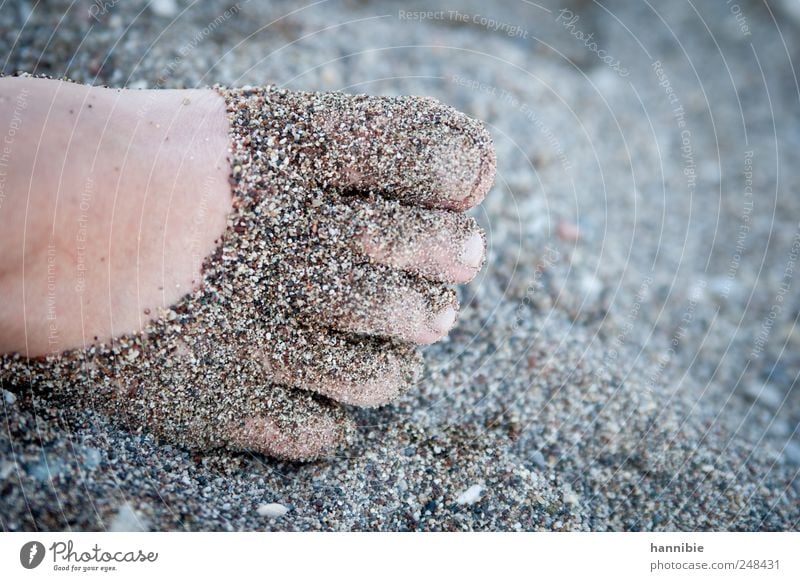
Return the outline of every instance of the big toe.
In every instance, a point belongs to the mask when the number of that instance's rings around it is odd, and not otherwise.
[[[307,112],[310,127],[314,128],[306,142],[315,165],[314,171],[320,184],[345,190],[374,191],[410,204],[453,210],[464,210],[482,201],[494,179],[496,160],[491,135],[482,123],[432,98],[414,97],[354,96],[341,93],[292,93],[296,108]]]

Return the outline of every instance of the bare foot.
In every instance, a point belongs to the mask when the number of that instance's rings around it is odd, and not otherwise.
[[[20,125],[10,153],[14,166],[3,185],[0,209],[3,247],[11,250],[0,259],[0,354],[3,382],[18,389],[24,385],[72,405],[96,406],[132,427],[150,430],[166,439],[188,445],[246,448],[288,458],[313,458],[333,451],[344,439],[351,426],[338,402],[366,406],[386,404],[412,383],[421,363],[414,345],[442,338],[456,321],[457,302],[445,283],[470,281],[483,263],[483,235],[472,219],[459,212],[480,201],[492,183],[494,160],[489,136],[478,123],[432,100],[286,92],[274,89],[166,91],[120,91],[31,78],[0,79],[0,125]]]

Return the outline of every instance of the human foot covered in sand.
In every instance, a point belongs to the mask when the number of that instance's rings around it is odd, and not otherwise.
[[[57,399],[70,406],[99,408],[132,429],[148,429],[166,440],[190,446],[251,449],[286,458],[313,458],[332,452],[345,440],[352,425],[340,403],[371,407],[389,402],[413,382],[422,363],[415,346],[439,340],[454,326],[458,304],[447,283],[470,281],[484,259],[483,233],[463,211],[481,201],[492,183],[495,161],[490,137],[481,124],[433,100],[291,92],[273,88],[166,91],[131,91],[88,87],[66,82],[21,77],[0,79],[0,127],[16,127],[0,210],[0,239],[5,250],[0,262],[0,377],[8,388]]]

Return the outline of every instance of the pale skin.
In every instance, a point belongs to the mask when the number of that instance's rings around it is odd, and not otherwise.
[[[139,333],[151,319],[202,283],[202,261],[213,253],[224,233],[232,206],[229,127],[223,98],[211,89],[138,91],[99,88],[42,79],[1,78],[0,87],[0,152],[0,298],[0,353],[19,353],[30,359],[110,341],[121,335]],[[478,232],[456,234],[440,229],[429,233],[432,241],[451,236],[456,243],[435,246],[441,251],[414,254],[394,245],[390,253],[373,239],[360,240],[362,252],[376,261],[401,270],[421,270],[431,279],[461,283],[471,281],[483,263],[484,243]],[[455,308],[447,307],[432,313],[406,311],[387,314],[386,305],[360,305],[375,313],[357,331],[423,345],[443,338],[455,323]],[[481,200],[488,186],[463,183],[463,195],[452,188],[441,192],[440,208],[463,211]],[[363,386],[343,386],[334,399],[348,401],[347,390],[364,394]],[[406,324],[387,325],[386,318],[404,318]],[[395,393],[383,385],[379,393]],[[367,405],[384,403],[380,397]]]

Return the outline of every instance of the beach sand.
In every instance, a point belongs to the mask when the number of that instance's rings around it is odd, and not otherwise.
[[[185,3],[161,2],[77,3],[65,18],[66,1],[32,11],[26,2],[0,13],[5,74],[23,70],[116,87],[155,88],[276,84],[291,89],[433,96],[485,122],[494,136],[498,165],[495,187],[474,215],[487,232],[488,264],[474,282],[461,290],[461,320],[448,339],[425,350],[426,369],[418,385],[393,406],[353,413],[360,427],[357,443],[333,460],[295,465],[251,454],[190,452],[116,427],[89,410],[79,422],[64,422],[57,406],[25,410],[10,392],[3,393],[5,427],[0,432],[0,524],[6,530],[795,530],[800,526],[800,397],[794,388],[800,369],[799,293],[795,273],[800,252],[800,92],[791,62],[800,52],[796,22],[755,3],[741,2],[739,14],[723,3],[705,6],[573,3],[462,4],[329,2],[305,7],[292,3],[202,3],[183,12]]]

